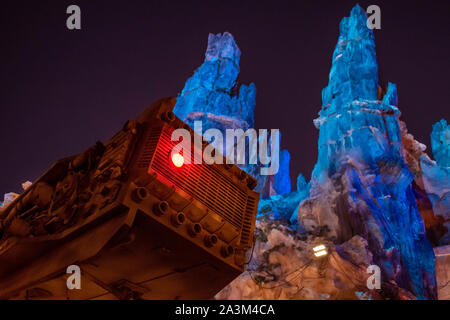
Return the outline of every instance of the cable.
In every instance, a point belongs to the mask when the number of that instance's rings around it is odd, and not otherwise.
[[[283,281],[288,282],[291,281],[300,275],[303,271],[307,269],[313,261],[312,259],[297,269],[290,272],[282,279],[279,281]],[[260,284],[258,284],[259,287],[263,289],[273,289],[286,284],[285,283],[281,284],[275,285],[271,287],[265,287]],[[300,272],[299,275],[288,281],[287,281],[287,277],[296,272]],[[258,283],[254,278],[252,273],[249,270],[248,272],[249,274],[252,279],[255,283]]]
[[[339,267],[339,263],[333,255],[330,256],[334,259],[335,263],[336,261],[336,266],[338,267],[338,271],[339,271],[347,277],[353,285],[358,286],[358,284],[357,284],[353,281],[351,277],[348,276],[346,272],[345,272]]]
[[[252,249],[251,253],[250,258],[245,264],[246,265],[250,264],[251,260],[252,262],[254,250],[256,241],[253,241]]]
[[[448,280],[443,286],[439,286],[439,289],[443,289],[444,288],[448,285],[450,284],[450,280]]]

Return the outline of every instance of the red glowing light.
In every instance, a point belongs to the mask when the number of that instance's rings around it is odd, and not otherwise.
[[[184,157],[182,155],[178,153],[173,153],[171,157],[172,162],[174,165],[175,166],[179,168],[183,166],[184,162]]]

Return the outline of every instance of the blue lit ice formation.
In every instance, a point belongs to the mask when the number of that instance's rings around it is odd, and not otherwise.
[[[446,221],[443,226],[447,227],[447,233],[440,240],[440,244],[445,245],[450,244],[450,125],[447,124],[446,120],[442,119],[441,121],[434,124],[431,136],[431,143],[434,160],[433,162],[425,153],[420,157],[420,161],[422,172],[422,177],[427,194],[432,204],[434,215],[442,217]]]
[[[323,89],[322,94],[323,106],[322,111],[325,116],[335,111],[345,109],[348,103],[358,100],[376,100],[377,96],[378,78],[378,72],[373,32],[367,28],[366,23],[367,17],[364,11],[358,5],[352,9],[350,17],[346,17],[341,20],[340,27],[340,35],[332,57],[332,65],[329,76],[329,83],[327,87]]]
[[[289,166],[290,160],[290,153],[286,150],[280,150],[279,163],[279,172],[276,176],[276,178],[274,181],[274,188],[277,194],[288,194],[291,190],[291,183]]]
[[[307,198],[309,194],[310,184],[306,182],[306,180],[302,174],[299,174],[297,181],[297,189],[291,192],[287,192],[280,194],[275,194],[268,198],[264,198],[259,200],[258,216],[266,215],[267,213],[273,214],[274,219],[283,219],[293,224],[297,224],[297,212],[299,205],[303,200]],[[290,187],[290,180],[289,185]]]
[[[314,123],[319,130],[318,159],[308,184],[301,174],[297,181],[297,189],[290,192],[288,152],[280,152],[280,173],[274,176],[259,177],[255,166],[245,166],[244,169],[258,178],[258,191],[262,192],[258,215],[271,213],[275,216],[298,224],[299,230],[310,232],[326,230],[326,236],[340,244],[358,235],[366,239],[373,256],[373,263],[381,267],[383,282],[412,291],[419,299],[436,298],[436,282],[433,250],[425,235],[424,224],[417,207],[415,195],[411,186],[414,176],[405,161],[399,120],[400,112],[397,107],[397,87],[390,82],[384,93],[378,84],[378,70],[373,32],[366,27],[367,16],[359,6],[354,6],[349,17],[343,19],[340,24],[340,34],[333,56],[328,86],[322,90],[322,107]],[[225,32],[223,35],[210,35],[205,61],[189,80],[178,98],[175,113],[190,124],[195,120],[202,120],[205,128],[215,127],[223,131],[227,128],[251,128],[254,124],[253,116],[256,90],[253,84],[238,87],[236,80],[239,70],[240,52],[231,35]],[[430,167],[421,159],[424,176],[428,167],[428,177],[438,176],[436,181],[443,181],[432,160]],[[436,157],[441,164],[449,155]],[[442,140],[444,130],[439,128],[437,135]],[[437,153],[447,152],[436,146]]]
[[[241,53],[231,33],[226,33],[216,35],[210,34],[204,62],[187,81],[181,93],[177,98],[177,102],[173,112],[192,127],[195,121],[201,121],[203,132],[211,128],[219,129],[225,135],[225,129],[241,129],[246,130],[254,127],[254,113],[256,101],[256,87],[252,82],[249,86],[236,84],[236,80],[240,70],[239,63]],[[260,192],[262,197],[267,197],[273,194],[290,193],[291,185],[289,174],[289,164],[290,156],[288,150],[280,150],[279,171],[273,176],[260,176],[259,166],[246,164],[241,168],[257,178],[258,184],[256,191]],[[248,154],[246,158],[248,163]]]
[[[240,122],[245,121],[249,127],[254,127],[254,112],[255,106],[256,88],[254,84],[246,85],[241,85],[238,89],[236,86],[236,80],[240,70],[239,63],[241,53],[230,33],[226,33],[216,35],[210,34],[208,40],[208,46],[206,51],[204,63],[197,69],[192,77],[188,79],[183,90],[177,98],[177,102],[174,109],[174,113],[181,119],[186,119],[189,115],[193,116],[200,112],[206,115],[210,113],[216,116],[224,116]]]
[[[434,124],[433,126],[433,130],[431,134],[431,145],[434,158],[438,165],[442,167],[450,167],[450,125],[447,124],[446,120],[442,119],[441,121]]]
[[[414,178],[403,156],[396,87],[390,82],[382,100],[378,100],[378,73],[373,32],[366,25],[367,14],[358,6],[354,6],[349,17],[341,20],[340,34],[333,56],[328,86],[322,91],[323,104],[318,117],[314,122],[319,131],[318,160],[311,177],[310,196],[298,207],[299,223],[307,229],[312,230],[326,225],[330,231],[328,235],[338,242],[346,241],[356,234],[368,240],[369,248],[374,255],[374,264],[380,265],[384,281],[394,281],[398,286],[410,290],[419,298],[436,298],[436,283],[434,273],[434,252],[425,235],[424,223],[419,213],[411,184]]]

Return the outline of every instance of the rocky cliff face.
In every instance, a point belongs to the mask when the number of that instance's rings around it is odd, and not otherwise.
[[[441,246],[450,244],[450,198],[449,194],[450,186],[450,168],[448,163],[450,146],[450,127],[443,118],[441,121],[433,125],[433,130],[431,134],[431,141],[433,156],[437,161],[433,161],[425,152],[426,146],[415,140],[413,136],[407,132],[406,125],[401,121],[403,152],[406,160],[410,169],[414,175],[413,187],[419,211],[424,221],[427,235],[427,237],[433,246]]]
[[[378,70],[373,33],[366,26],[367,14],[357,5],[352,10],[350,16],[341,21],[339,39],[333,54],[328,86],[322,92],[322,107],[314,123],[319,130],[318,159],[309,183],[304,182],[292,193],[272,196],[260,203],[258,231],[259,235],[249,270],[218,294],[218,298],[328,299],[351,298],[367,299],[399,298],[435,299],[437,290],[435,276],[435,259],[418,206],[422,210],[427,203],[433,217],[436,205],[446,201],[446,191],[437,186],[443,176],[434,165],[433,174],[425,166],[424,146],[407,133],[406,125],[400,121],[396,86],[390,82],[386,89],[378,85]],[[381,268],[382,290],[369,290],[365,284],[367,265],[377,265]],[[329,253],[324,259],[314,259],[312,247],[318,243],[326,244]],[[294,207],[298,218],[296,231],[291,231],[296,219],[288,219]],[[291,227],[281,226],[280,221],[274,222],[273,217],[292,221]],[[441,123],[435,135],[439,141],[445,140]],[[423,177],[423,198],[419,197],[418,179]],[[442,155],[441,145],[435,143]],[[437,196],[431,201],[431,192]]]
[[[441,234],[435,234],[437,245],[446,245],[450,244],[450,126],[443,118],[441,121],[433,125],[433,130],[431,134],[431,143],[434,160],[433,162],[425,153],[420,156],[420,162],[423,184],[426,192],[431,203],[435,218],[439,223]]]
[[[450,300],[450,244],[445,246],[441,246],[434,248],[435,255],[436,259],[436,274],[438,289],[438,299],[443,300]]]
[[[370,275],[366,269],[373,263],[374,257],[369,248],[367,240],[360,236],[356,235],[349,240],[341,244],[336,244],[320,234],[306,232],[300,233],[292,229],[284,223],[267,216],[258,219],[256,229],[257,239],[253,253],[253,257],[246,271],[216,295],[215,299],[281,299],[285,300],[312,299],[316,300],[341,299],[365,300],[380,299],[415,299],[411,293],[392,282],[382,282],[382,290],[368,289],[367,283]],[[329,254],[320,258],[315,258],[313,248],[320,244],[326,246]]]

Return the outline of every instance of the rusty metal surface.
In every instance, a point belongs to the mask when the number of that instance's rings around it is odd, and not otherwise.
[[[0,298],[33,299],[191,299],[210,298],[243,270],[247,252],[253,243],[253,233],[259,196],[253,190],[255,179],[235,166],[198,164],[186,166],[177,171],[170,167],[166,153],[171,147],[166,134],[177,128],[187,128],[193,136],[193,131],[172,114],[175,98],[159,99],[134,120],[127,121],[122,129],[104,144],[99,142],[82,154],[66,158],[57,162],[12,203],[0,213]],[[72,264],[81,265],[84,287],[80,290],[70,291],[65,287],[66,267]]]

